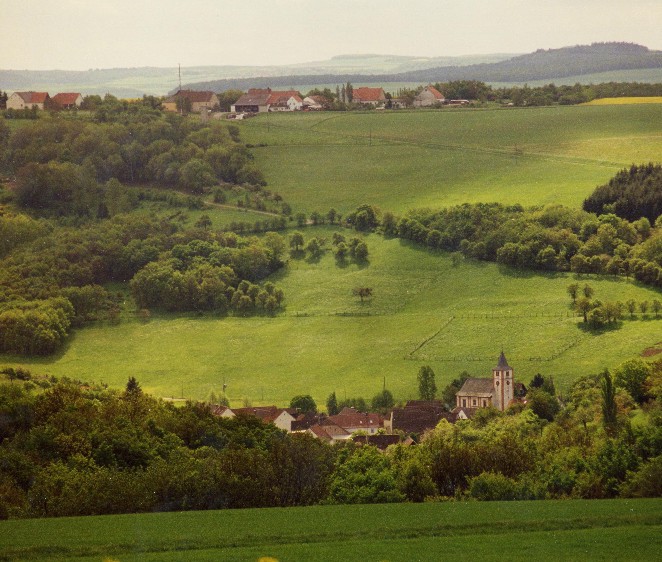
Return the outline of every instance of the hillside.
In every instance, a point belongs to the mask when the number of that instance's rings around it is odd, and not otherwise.
[[[182,68],[182,81],[196,83],[230,79],[245,79],[258,76],[271,77],[288,75],[351,74],[362,73],[366,74],[397,73],[451,65],[459,67],[472,64],[497,62],[511,58],[512,54],[470,55],[454,57],[415,57],[411,56],[354,54],[337,56],[327,60],[272,66],[247,66],[225,65],[190,67]],[[120,97],[140,97],[144,94],[163,95],[177,86],[178,78],[178,67],[162,67],[91,69],[84,71],[50,70],[37,71],[23,70],[0,70],[0,89],[11,91],[16,90],[79,91],[85,95],[110,93]]]
[[[218,80],[186,84],[188,88],[220,91],[231,88],[244,89],[251,87],[310,85],[350,82],[355,83],[389,83],[393,82],[408,83],[422,83],[458,80],[478,80],[486,82],[519,83],[540,80],[552,81],[566,77],[627,70],[662,68],[662,52],[650,50],[643,46],[625,43],[595,43],[595,44],[537,51],[498,62],[475,64],[466,66],[450,65],[411,71],[377,74],[343,74],[339,72],[314,75],[293,74],[279,77],[269,76],[247,79]]]

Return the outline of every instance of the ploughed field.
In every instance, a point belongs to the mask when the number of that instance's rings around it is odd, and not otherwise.
[[[54,357],[29,359],[2,357],[2,364],[27,366],[31,371],[123,386],[134,375],[145,390],[164,397],[206,399],[212,391],[219,394],[224,382],[233,407],[245,402],[286,404],[296,394],[311,394],[320,405],[333,390],[340,398],[362,396],[368,400],[386,385],[398,400],[417,397],[416,375],[421,365],[432,365],[440,389],[465,369],[474,376],[488,376],[503,348],[518,380],[527,382],[537,373],[553,376],[558,388],[565,388],[580,375],[595,373],[657,346],[662,324],[652,313],[624,319],[621,329],[592,334],[580,329],[580,319],[572,313],[566,287],[577,280],[575,275],[517,271],[489,263],[466,260],[454,265],[447,254],[429,251],[400,240],[368,235],[369,263],[338,265],[329,250],[320,260],[294,259],[272,279],[285,290],[286,309],[275,317],[221,318],[210,316],[152,314],[149,322],[136,319],[130,297],[119,325],[101,323],[76,330],[64,350]],[[253,152],[273,191],[279,192],[296,212],[335,209],[344,214],[365,202],[399,214],[419,206],[442,207],[465,202],[497,201],[527,205],[557,203],[578,207],[597,184],[607,181],[620,167],[659,158],[662,153],[662,105],[536,108],[516,110],[461,110],[263,115],[239,123],[245,142],[258,145]],[[622,278],[585,276],[577,281],[591,283],[599,300],[654,300],[660,293]],[[216,206],[208,211],[215,225],[227,224],[227,212],[235,220],[239,213]],[[330,241],[335,227],[302,228],[305,238],[320,236]],[[351,291],[358,286],[373,287],[374,297],[363,304]]]
[[[0,560],[150,561],[280,560],[334,561],[343,560],[436,561],[447,556],[486,560],[655,560],[662,548],[662,499],[642,500],[571,500],[535,502],[476,502],[331,506],[168,513],[31,520],[0,521]]]

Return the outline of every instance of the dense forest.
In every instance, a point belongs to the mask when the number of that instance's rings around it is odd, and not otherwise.
[[[360,503],[567,498],[644,497],[662,495],[662,362],[649,364],[637,358],[618,367],[613,376],[608,372],[580,379],[559,399],[553,396],[553,381],[539,375],[532,382],[527,404],[516,404],[504,413],[485,407],[471,421],[443,422],[417,439],[418,444],[390,446],[385,453],[351,440],[343,445],[331,446],[307,434],[288,434],[253,417],[215,418],[209,404],[188,402],[180,407],[144,394],[132,376],[123,391],[33,376],[25,370],[4,369],[5,382],[0,385],[0,518],[43,517],[203,509],[308,505],[318,503]],[[645,411],[636,424],[630,418],[637,407]]]
[[[193,227],[184,228],[178,220],[181,211],[162,216],[133,212],[142,201],[159,200],[171,207],[203,208],[206,204],[200,196],[213,193],[214,200],[225,197],[224,188],[247,195],[241,205],[264,205],[267,199],[279,212],[284,203],[264,189],[264,181],[247,148],[239,142],[237,128],[217,123],[205,124],[176,115],[164,115],[147,99],[138,104],[127,104],[110,96],[96,101],[91,120],[54,117],[29,123],[9,133],[6,127],[0,130],[3,170],[15,178],[12,189],[1,192],[4,201],[14,201],[19,210],[1,209],[0,220],[0,352],[27,355],[51,354],[61,346],[72,327],[93,319],[117,321],[124,296],[104,288],[110,282],[127,283],[143,316],[152,308],[170,311],[206,311],[222,314],[273,314],[283,305],[283,291],[270,283],[260,286],[255,284],[282,266],[286,242],[274,231],[259,239],[213,230],[209,218],[202,217]],[[274,216],[265,227],[282,228],[286,218]]]

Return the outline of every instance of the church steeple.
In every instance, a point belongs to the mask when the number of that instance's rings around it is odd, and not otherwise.
[[[509,366],[502,349],[499,359],[497,367],[493,368],[493,406],[500,411],[504,411],[510,404],[514,397],[514,390],[513,369]]]
[[[509,366],[504,354],[503,350],[502,350],[499,358],[497,368],[500,369],[510,369],[510,366]]]

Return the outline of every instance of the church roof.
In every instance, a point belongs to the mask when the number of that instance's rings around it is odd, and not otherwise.
[[[491,397],[493,393],[493,382],[491,378],[467,378],[457,395],[462,395],[486,397]]]
[[[499,369],[509,369],[511,368],[508,364],[503,351],[502,351],[500,355],[497,367]]]

